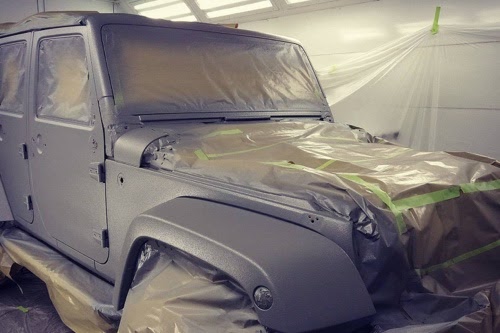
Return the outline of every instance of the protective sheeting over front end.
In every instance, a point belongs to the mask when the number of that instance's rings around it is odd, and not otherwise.
[[[172,125],[166,128],[170,134],[151,144],[144,155],[143,164],[152,168],[204,176],[278,195],[304,199],[319,211],[337,213],[351,221],[355,230],[355,246],[359,255],[358,268],[378,311],[374,323],[384,330],[423,323],[436,324],[457,321],[480,310],[493,312],[499,289],[491,289],[500,278],[500,226],[497,221],[500,210],[500,169],[495,166],[496,162],[486,163],[441,152],[421,152],[389,144],[360,130],[343,125],[324,122],[283,122],[198,125]],[[483,332],[493,332],[493,325],[481,323],[487,327]]]

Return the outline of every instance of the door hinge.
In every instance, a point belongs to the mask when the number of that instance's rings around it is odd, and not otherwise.
[[[103,229],[99,230],[94,229],[93,232],[93,238],[99,243],[102,248],[108,248],[109,246],[109,242],[108,231],[107,229]]]
[[[32,199],[31,195],[28,195],[24,196],[24,202],[25,206],[28,211],[32,211],[33,210],[33,206]]]
[[[19,145],[18,150],[19,155],[25,160],[28,159],[28,149],[26,144],[24,143],[23,143]]]
[[[103,163],[95,162],[97,163],[91,163],[89,167],[89,173],[91,177],[92,178],[97,181],[101,183],[105,183],[105,171]]]

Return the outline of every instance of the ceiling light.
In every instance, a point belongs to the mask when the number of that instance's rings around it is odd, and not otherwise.
[[[191,14],[191,11],[188,6],[184,3],[179,3],[171,5],[165,6],[158,8],[139,12],[139,14],[152,18],[170,18],[178,16]]]
[[[141,10],[158,6],[165,4],[176,2],[179,0],[154,0],[156,1],[151,1],[147,2],[137,5],[134,6],[134,9],[139,10],[137,11]]]
[[[239,6],[230,8],[207,12],[207,16],[210,18],[214,18],[224,16],[246,12],[272,7],[272,3],[268,0],[264,1],[262,1],[246,5]]]
[[[197,3],[200,8],[200,9],[204,10],[211,9],[228,5],[231,5],[246,1],[248,0],[196,0]]]
[[[294,4],[304,2],[309,1],[311,0],[287,0],[285,1],[289,4]]]
[[[174,21],[181,21],[192,22],[196,22],[198,21],[196,17],[193,15],[189,15],[187,16],[179,17],[171,20]]]

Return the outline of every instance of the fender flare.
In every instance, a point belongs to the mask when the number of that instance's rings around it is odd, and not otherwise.
[[[375,310],[365,286],[351,259],[337,244],[315,232],[285,221],[240,208],[194,198],[180,197],[157,206],[136,217],[131,224],[124,244],[114,291],[113,302],[118,309],[122,308],[136,269],[137,257],[143,244],[150,239],[162,242],[187,253],[224,272],[244,289],[252,300],[254,292],[259,286],[264,286],[272,292],[273,304],[267,311],[254,306],[261,324],[281,332],[303,332],[355,321],[373,315]]]

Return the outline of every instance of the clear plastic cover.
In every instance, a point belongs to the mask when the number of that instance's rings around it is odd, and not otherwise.
[[[271,111],[298,111],[303,113],[329,110],[312,68],[302,48],[295,44],[259,38],[192,30],[153,27],[109,25],[103,28],[103,37],[105,52],[115,100],[120,116],[143,114],[176,113],[212,113],[215,117],[218,112]]]
[[[138,268],[123,311],[123,315],[118,332],[125,333],[171,332],[188,333],[204,332],[209,333],[229,332],[236,333],[265,333],[266,329],[259,324],[256,313],[253,309],[253,303],[242,288],[235,284],[220,272],[191,256],[156,242],[149,242],[144,245],[138,264]]]
[[[319,70],[318,74],[336,121],[362,127],[371,133],[410,147],[422,150],[447,150],[470,151],[500,159],[499,138],[497,125],[500,121],[500,77],[497,73],[500,66],[500,26],[450,26],[442,25],[436,34],[431,33],[430,26],[344,62]]]
[[[152,168],[198,175],[252,188],[282,197],[302,198],[315,209],[324,213],[335,212],[351,222],[356,231],[354,238],[359,257],[358,268],[379,313],[376,322],[380,321],[386,329],[410,324],[406,317],[399,318],[397,313],[405,311],[422,319],[420,323],[452,321],[471,314],[483,306],[474,297],[477,292],[487,292],[500,278],[500,225],[497,220],[500,213],[500,171],[495,161],[476,158],[472,155],[461,157],[442,152],[421,152],[390,144],[359,129],[336,123],[318,122],[287,122],[283,121],[251,124],[170,125],[170,135],[156,141],[146,151],[143,164]],[[427,309],[439,303],[433,311]]]
[[[0,45],[0,110],[3,110],[17,112],[23,112],[24,108],[25,78],[26,69],[25,68],[26,43],[22,42],[18,42],[8,44]]]
[[[39,56],[37,90],[37,112],[38,116],[53,117],[87,123],[90,119],[90,103],[89,72],[87,66],[85,42],[81,36],[70,36],[66,37],[48,38],[42,40],[39,45]]]

